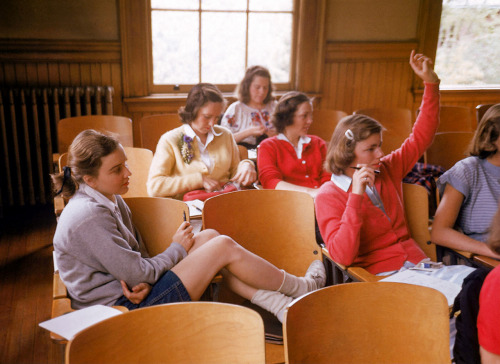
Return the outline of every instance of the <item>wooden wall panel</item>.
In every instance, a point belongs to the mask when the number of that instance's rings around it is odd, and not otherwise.
[[[43,87],[66,86],[113,86],[115,91],[113,102],[113,113],[117,115],[123,115],[121,65],[120,42],[114,42],[44,41],[46,42],[0,40],[0,81],[3,87]]]
[[[411,49],[415,47],[415,43],[395,43],[380,44],[360,43],[353,44],[329,43],[327,47],[327,56],[325,60],[322,97],[319,103],[320,108],[336,109],[351,113],[359,108],[378,107],[401,107],[412,108],[413,104],[411,90],[413,81],[411,68],[408,64],[408,60]]]

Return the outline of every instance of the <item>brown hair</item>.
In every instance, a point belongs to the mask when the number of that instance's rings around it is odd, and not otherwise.
[[[199,111],[203,106],[209,102],[218,103],[222,103],[224,108],[226,103],[226,102],[221,92],[215,85],[208,83],[200,83],[196,85],[189,91],[185,106],[179,108],[178,113],[183,123],[189,124],[196,119]]]
[[[482,159],[484,159],[496,153],[498,149],[494,143],[496,142],[500,134],[500,104],[495,104],[488,109],[480,121],[470,145],[469,152],[470,156],[476,156]]]
[[[488,246],[489,244],[490,249],[498,254],[500,254],[500,204],[499,207],[496,213],[491,222],[489,235],[487,241]]]
[[[274,111],[272,118],[272,122],[275,127],[279,133],[283,133],[286,127],[293,124],[293,118],[295,113],[301,104],[305,102],[312,102],[307,95],[301,92],[295,91],[290,91],[281,97]]]
[[[247,104],[250,102],[250,88],[251,84],[256,76],[260,76],[269,79],[269,86],[268,93],[263,101],[264,105],[268,103],[273,99],[272,94],[273,88],[271,80],[271,75],[268,69],[262,66],[257,66],[250,67],[246,70],[245,75],[241,82],[239,84],[236,89],[236,93],[240,102]]]
[[[107,135],[91,129],[83,131],[77,135],[71,144],[68,151],[68,164],[62,172],[51,175],[54,191],[62,194],[62,196],[69,199],[73,196],[77,189],[79,184],[83,182],[84,175],[97,176],[102,163],[102,158],[114,152],[119,147],[119,141],[114,135]]]
[[[347,116],[340,120],[333,133],[327,151],[324,168],[329,172],[338,175],[345,173],[346,168],[354,161],[355,157],[354,151],[357,142],[364,140],[374,134],[379,133],[385,130],[381,124],[373,118],[359,114]],[[352,131],[347,133],[350,137],[346,135],[347,130]]]

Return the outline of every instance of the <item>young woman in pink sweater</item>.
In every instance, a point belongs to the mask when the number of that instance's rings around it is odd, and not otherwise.
[[[398,270],[408,262],[416,264],[427,257],[410,236],[404,215],[402,196],[402,179],[408,173],[432,142],[439,123],[439,79],[432,67],[432,62],[428,57],[411,51],[410,64],[416,75],[424,81],[425,87],[421,109],[411,135],[405,141],[399,149],[386,156],[381,151],[383,126],[375,120],[363,115],[352,115],[345,118],[337,125],[328,148],[325,165],[332,174],[331,180],[322,186],[315,200],[317,220],[324,241],[333,259],[337,262],[347,266],[361,266],[373,274]]]

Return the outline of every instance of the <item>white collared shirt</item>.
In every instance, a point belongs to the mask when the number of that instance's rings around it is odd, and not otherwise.
[[[344,174],[340,175],[331,174],[331,181],[337,186],[345,192],[347,192],[352,183],[352,178]],[[368,196],[374,205],[379,208],[388,216],[385,210],[383,203],[379,194],[375,187],[366,186],[368,187],[365,190]]]
[[[119,220],[123,222],[123,219],[118,206],[117,201],[114,195],[114,201],[112,201],[105,196],[103,194],[84,183],[79,184],[79,189],[86,194],[91,197],[98,203],[103,205],[109,209]]]
[[[304,145],[310,143],[311,139],[310,137],[306,136],[301,136],[298,143],[297,147],[294,146],[283,133],[279,133],[281,134],[278,134],[277,139],[286,141],[290,143],[293,147],[296,152],[297,158],[301,159],[302,154]]]
[[[194,140],[196,138],[198,142],[198,145],[202,162],[206,165],[210,173],[212,170],[213,162],[209,155],[209,154],[206,148],[215,137],[216,136],[220,136],[222,133],[217,134],[212,127],[207,136],[206,144],[203,144],[190,125],[186,124],[184,126],[184,132],[186,136],[190,137]]]

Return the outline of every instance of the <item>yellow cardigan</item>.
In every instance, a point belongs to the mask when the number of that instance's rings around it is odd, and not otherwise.
[[[216,135],[206,148],[213,163],[211,173],[202,161],[196,138],[193,143],[194,156],[190,164],[184,163],[179,147],[179,141],[184,131],[184,126],[169,131],[160,138],[151,164],[147,184],[148,195],[155,197],[171,197],[179,199],[187,192],[203,188],[202,176],[207,176],[216,180],[223,184],[229,181],[236,173],[240,161],[238,148],[231,131],[215,124],[214,129]]]

